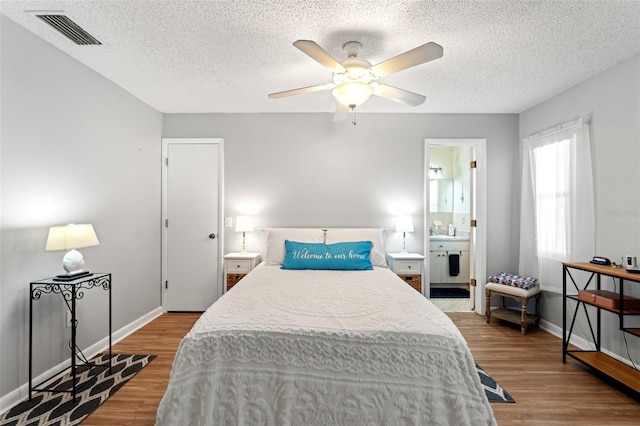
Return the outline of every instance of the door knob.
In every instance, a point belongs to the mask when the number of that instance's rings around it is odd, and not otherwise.
[[[215,239],[216,237],[217,236],[213,233],[212,233],[210,234],[209,235],[209,239]]]

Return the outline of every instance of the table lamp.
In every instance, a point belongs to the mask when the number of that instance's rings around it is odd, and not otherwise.
[[[242,232],[242,249],[241,253],[246,254],[246,237],[245,232],[251,232],[254,230],[253,225],[253,221],[251,216],[238,216],[236,219],[236,223],[235,232]]]
[[[93,227],[91,224],[70,224],[68,225],[54,226],[50,227],[45,249],[45,251],[53,251],[68,250],[63,259],[63,268],[67,273],[58,277],[70,277],[88,274],[88,271],[83,271],[84,261],[82,254],[75,249],[100,245]]]
[[[409,216],[398,217],[396,224],[396,232],[403,232],[403,246],[402,253],[406,253],[406,232],[414,232],[414,229],[412,220],[413,219]]]

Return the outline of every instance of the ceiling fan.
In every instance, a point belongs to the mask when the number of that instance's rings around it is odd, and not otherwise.
[[[427,98],[422,95],[378,82],[381,77],[421,64],[443,57],[443,47],[435,43],[430,42],[403,53],[373,66],[367,61],[357,57],[361,44],[356,41],[351,41],[344,44],[342,49],[347,53],[348,59],[340,62],[334,58],[315,42],[310,40],[297,40],[292,44],[297,48],[322,65],[333,71],[333,83],[311,86],[269,94],[268,97],[274,99],[326,90],[330,90],[338,102],[334,117],[334,121],[345,119],[350,110],[355,112],[355,108],[365,102],[372,94],[411,106],[421,105]]]

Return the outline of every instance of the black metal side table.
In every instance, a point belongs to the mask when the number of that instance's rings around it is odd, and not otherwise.
[[[76,374],[77,363],[76,340],[77,323],[76,302],[84,297],[84,291],[100,287],[108,292],[109,357],[109,363],[103,367],[108,368],[111,374],[112,362],[112,318],[111,273],[95,273],[69,281],[61,281],[53,277],[36,281],[30,283],[29,337],[29,399],[32,399],[32,391],[38,391],[64,393],[72,393],[75,401],[78,382]],[[39,300],[43,294],[58,294],[62,296],[71,314],[71,364],[72,390],[62,390],[43,387],[39,387],[66,371],[68,367],[35,385],[32,384],[33,366],[33,302]]]

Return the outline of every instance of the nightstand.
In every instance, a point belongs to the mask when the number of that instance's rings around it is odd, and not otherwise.
[[[408,284],[422,294],[422,281],[423,265],[425,257],[417,253],[388,253],[389,268]]]
[[[261,262],[260,253],[230,253],[223,256],[224,260],[224,268],[226,287],[226,291],[228,291],[256,266]]]

